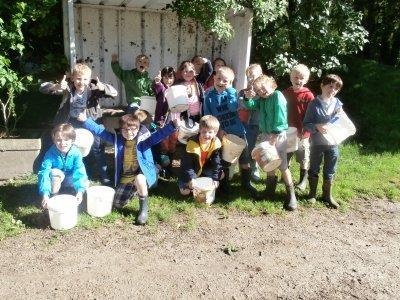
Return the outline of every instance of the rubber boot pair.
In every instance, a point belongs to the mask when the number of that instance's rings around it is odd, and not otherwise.
[[[136,217],[135,223],[138,225],[145,225],[148,219],[148,201],[147,197],[139,197],[139,209],[138,213]]]
[[[220,184],[218,188],[218,193],[221,194],[228,195],[230,191],[229,173],[229,167],[225,168],[223,168],[224,176],[224,178],[220,180]]]
[[[251,169],[241,169],[241,187],[248,191],[251,197],[255,199],[260,199],[260,196],[258,192],[251,184]]]
[[[325,202],[331,207],[335,209],[337,209],[341,206],[333,199],[332,194],[332,180],[325,180],[324,179],[322,188],[323,194],[323,201]],[[310,189],[308,197],[308,202],[312,204],[316,204],[316,197],[318,182],[318,177],[313,176],[309,176],[309,183]]]
[[[299,182],[296,186],[297,189],[301,191],[304,191],[306,189],[308,177],[308,170],[304,169],[300,169],[300,177]]]

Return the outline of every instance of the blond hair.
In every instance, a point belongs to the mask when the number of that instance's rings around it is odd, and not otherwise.
[[[226,66],[222,66],[216,73],[216,74],[220,73],[226,76],[231,82],[233,81],[235,77],[234,73],[232,69]]]
[[[308,80],[310,76],[310,71],[308,67],[306,65],[302,64],[299,64],[295,66],[291,69],[290,75],[294,74],[292,73],[297,73],[301,75],[308,81]]]
[[[250,72],[253,71],[253,72],[258,71],[260,75],[263,73],[262,68],[260,64],[254,63],[255,64],[251,64],[247,67],[245,72],[247,77],[249,77]]]
[[[134,116],[136,116],[140,122],[141,123],[145,125],[146,127],[150,125],[152,122],[153,121],[152,118],[151,114],[147,111],[145,110],[139,109],[134,112]]]
[[[91,68],[85,64],[81,63],[79,63],[75,65],[72,71],[72,77],[73,77],[77,75],[88,75],[90,77],[92,72]]]
[[[144,58],[145,59],[149,60],[149,57],[147,55],[143,54],[138,54],[140,55],[136,56],[135,61],[137,61]]]
[[[270,84],[271,88],[275,90],[277,87],[277,86],[276,82],[274,78],[266,75],[262,75],[255,79],[255,80],[253,84],[256,89],[262,88],[260,87],[265,84]]]
[[[213,131],[218,132],[220,125],[220,124],[217,118],[211,115],[206,115],[202,117],[199,122],[199,127],[201,128],[205,128],[215,130]]]

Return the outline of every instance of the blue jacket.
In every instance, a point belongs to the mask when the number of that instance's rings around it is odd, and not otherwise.
[[[238,110],[238,106],[237,93],[235,89],[231,87],[229,87],[221,93],[218,93],[215,88],[210,88],[207,92],[205,96],[203,107],[203,115],[213,115],[219,120],[220,124],[220,128],[228,134],[233,134],[242,137],[245,135],[245,129],[239,117]]]
[[[316,128],[316,124],[325,124],[332,120],[335,115],[342,109],[343,104],[338,98],[334,98],[333,100],[334,109],[332,114],[327,114],[321,102],[320,96],[318,96],[309,103],[306,112],[303,122],[303,128],[311,133],[310,141],[312,145],[329,145],[329,143],[324,137]]]
[[[76,191],[84,192],[88,185],[88,180],[85,167],[83,162],[81,153],[79,149],[73,144],[65,157],[60,152],[55,145],[52,145],[46,153],[38,173],[38,183],[39,193],[42,197],[43,195],[50,196],[51,192],[51,181],[50,174],[52,169],[59,169],[64,173],[66,177],[72,176],[73,186]]]
[[[147,128],[143,125],[140,126],[137,139],[137,158],[139,166],[143,174],[146,178],[149,187],[152,187],[156,183],[157,179],[156,167],[154,161],[151,149],[151,146],[159,143],[164,139],[173,133],[176,129],[172,122],[151,134]],[[115,185],[119,184],[123,168],[123,161],[125,140],[121,134],[112,133],[107,131],[102,125],[99,125],[91,119],[87,119],[83,124],[83,127],[89,130],[96,135],[108,142],[114,144],[115,173],[114,178]]]

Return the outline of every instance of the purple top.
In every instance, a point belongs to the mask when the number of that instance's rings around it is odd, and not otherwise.
[[[161,123],[159,122],[163,123],[165,120],[165,116],[168,110],[168,103],[165,97],[165,90],[168,88],[161,82],[157,83],[153,82],[153,86],[152,87],[155,94],[157,104],[156,102],[155,118],[154,120],[156,124]]]

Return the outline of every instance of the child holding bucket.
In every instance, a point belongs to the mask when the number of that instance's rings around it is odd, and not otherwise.
[[[212,115],[216,117],[220,123],[220,130],[217,136],[222,137],[227,134],[232,134],[245,141],[246,141],[245,133],[245,129],[239,118],[238,111],[237,91],[231,86],[234,78],[234,71],[228,67],[221,67],[216,73],[214,87],[208,90],[205,97],[204,106],[204,115]],[[250,157],[247,142],[246,142],[239,158],[239,162],[241,171],[241,184],[244,189],[248,191],[253,198],[258,198],[258,191],[250,184]],[[229,191],[229,169],[231,162],[225,161],[223,158],[222,163],[225,176],[221,183],[220,190],[226,193]]]
[[[149,96],[153,95],[152,86],[152,81],[149,76],[147,71],[149,67],[149,59],[146,55],[142,54],[138,55],[135,60],[135,68],[130,70],[126,70],[122,69],[119,63],[118,59],[118,55],[114,53],[111,60],[111,67],[114,73],[123,83],[125,88],[126,100],[128,104],[127,112],[133,112],[136,106],[140,104],[140,96]]]
[[[76,135],[74,128],[69,124],[64,123],[56,126],[51,133],[53,144],[48,150],[45,155],[38,173],[38,185],[39,193],[42,198],[41,204],[43,208],[47,208],[47,204],[50,196],[57,194],[60,190],[66,193],[76,194],[77,204],[81,203],[83,194],[87,188],[89,182],[87,176],[85,167],[82,160],[82,155],[79,149],[72,143],[75,141]]]
[[[199,122],[199,133],[188,140],[185,151],[182,157],[181,164],[181,171],[178,180],[178,185],[182,195],[189,195],[194,185],[195,179],[198,177],[207,177],[212,178],[214,187],[217,188],[222,175],[221,162],[220,155],[221,143],[217,136],[220,124],[215,116],[207,115],[201,118]]]
[[[140,124],[138,116],[131,114],[124,115],[119,119],[120,133],[116,134],[107,131],[103,126],[96,124],[93,120],[86,118],[85,114],[81,114],[80,119],[83,123],[84,127],[92,132],[92,133],[113,144],[115,153],[115,180],[117,187],[114,199],[114,206],[118,208],[125,206],[132,197],[137,193],[139,197],[139,211],[136,217],[136,224],[143,225],[147,222],[148,216],[148,188],[155,186],[157,179],[156,169],[154,162],[151,147],[174,132],[179,125],[180,121],[175,120],[167,125],[151,134],[145,126]]]
[[[80,128],[81,124],[77,119],[78,114],[85,111],[93,120],[99,120],[102,116],[102,110],[100,106],[100,98],[112,98],[116,97],[118,93],[111,85],[103,83],[98,78],[95,80],[91,80],[92,70],[87,64],[78,63],[73,67],[71,79],[68,81],[65,74],[60,83],[46,82],[41,84],[39,91],[46,94],[57,95],[62,95],[63,98],[54,120],[55,125],[57,125],[68,122],[76,128]],[[94,156],[95,164],[90,168],[86,165],[90,175],[92,169],[97,168],[102,184],[107,185],[111,184],[107,171],[107,167],[104,150],[104,146],[101,143],[100,139],[95,137],[91,150]]]
[[[262,75],[255,80],[254,85],[254,90],[260,98],[252,98],[253,93],[249,91],[245,92],[246,99],[245,104],[247,108],[260,110],[259,128],[262,135],[260,140],[267,141],[272,145],[275,145],[278,152],[281,163],[279,167],[286,187],[287,197],[284,204],[284,208],[291,211],[297,209],[297,201],[291,174],[288,168],[286,150],[287,146],[286,131],[288,129],[286,100],[282,93],[276,90],[277,84],[273,78],[265,75]],[[267,173],[266,188],[266,195],[273,198],[277,183],[277,177],[274,170]]]
[[[316,194],[318,183],[318,176],[322,159],[324,159],[323,176],[323,184],[322,188],[323,194],[323,200],[331,207],[337,209],[340,205],[332,198],[332,184],[337,166],[337,162],[339,157],[339,152],[338,145],[327,140],[323,136],[327,131],[326,126],[338,113],[342,112],[342,102],[334,96],[341,90],[343,84],[342,80],[338,75],[330,74],[323,77],[321,84],[321,94],[316,97],[308,106],[303,123],[305,129],[311,132],[310,162],[309,179],[310,190],[308,198],[311,203],[316,203]]]
[[[247,88],[239,92],[239,116],[241,120],[245,127],[246,133],[246,137],[248,144],[248,148],[249,154],[254,149],[257,139],[259,132],[259,112],[256,110],[249,110],[245,107],[244,102],[244,92],[247,91],[251,92],[252,98],[257,96],[254,91],[253,84],[256,79],[263,74],[262,70],[261,65],[257,64],[251,64],[246,70],[246,75],[248,83]],[[253,181],[258,182],[261,180],[259,171],[256,162],[253,160],[250,161],[251,171],[251,177]]]
[[[297,135],[300,140],[298,150],[288,153],[288,164],[293,154],[295,155],[297,161],[300,165],[300,177],[299,182],[296,186],[299,190],[304,191],[306,187],[308,176],[308,172],[310,156],[310,143],[309,141],[310,133],[303,129],[302,123],[309,103],[314,99],[314,95],[308,88],[304,86],[308,81],[310,74],[309,68],[303,64],[299,64],[292,68],[290,74],[290,79],[292,86],[283,91],[283,93],[287,101],[288,111],[288,126],[297,128]]]

